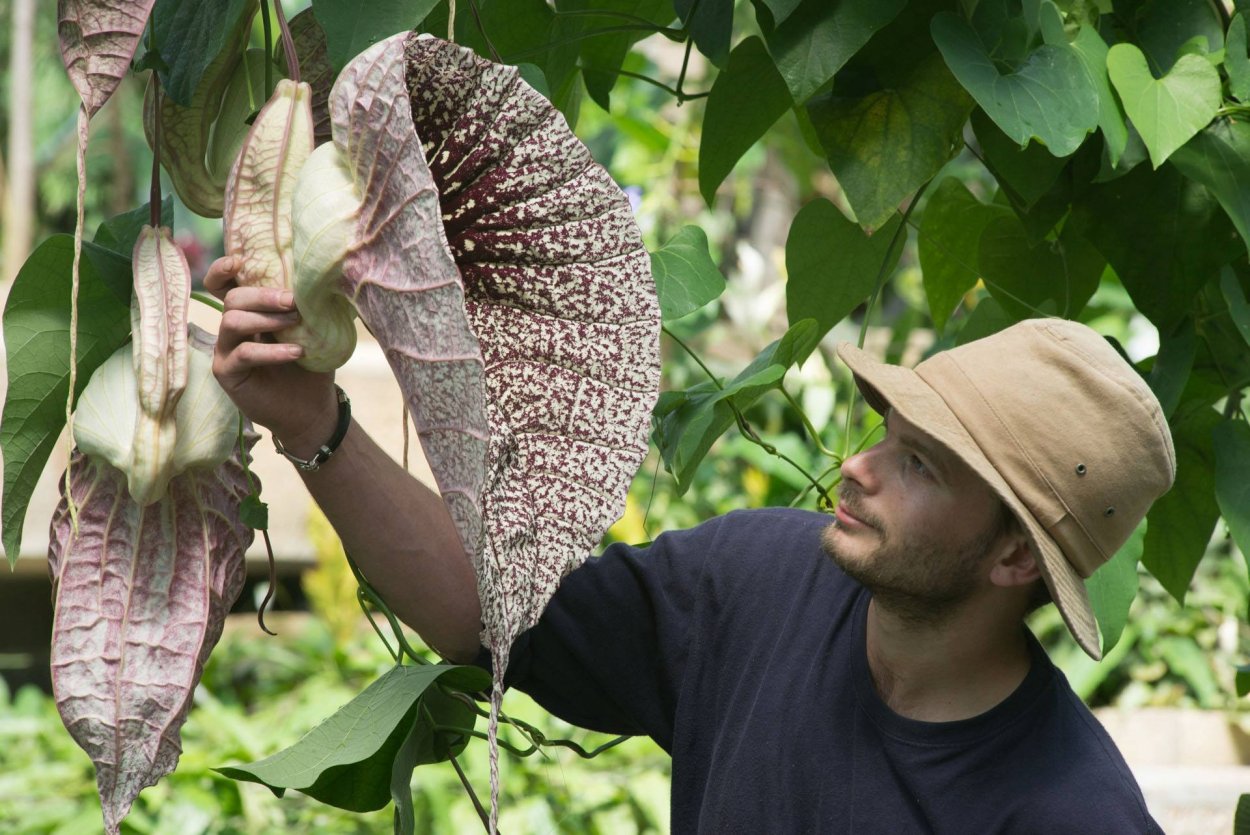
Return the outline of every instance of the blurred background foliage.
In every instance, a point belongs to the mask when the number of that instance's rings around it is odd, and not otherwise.
[[[657,250],[687,224],[701,227],[728,286],[718,299],[667,326],[715,375],[730,379],[787,329],[785,247],[792,218],[813,197],[850,209],[800,109],[784,113],[743,156],[708,205],[700,191],[698,166],[705,98],[677,101],[671,93],[631,76],[621,76],[612,90],[610,111],[585,98],[575,110],[576,131],[632,198],[648,249]],[[175,774],[143,793],[122,830],[134,833],[378,832],[390,827],[390,810],[360,816],[321,805],[293,791],[280,801],[262,787],[224,778],[211,767],[257,759],[288,745],[373,680],[393,663],[359,613],[350,575],[327,526],[313,526],[320,562],[302,581],[312,613],[287,612],[275,638],[258,638],[250,619],[230,626],[211,658],[183,733],[183,755]],[[1250,643],[1246,563],[1220,521],[1183,606],[1144,570],[1121,640],[1102,662],[1092,662],[1075,646],[1052,606],[1035,614],[1032,627],[1091,706],[1182,706],[1221,710],[1250,726],[1235,680]],[[605,539],[640,542],[735,508],[777,505],[818,506],[807,477],[828,467],[802,417],[776,389],[753,403],[742,415],[762,440],[795,463],[789,463],[732,429],[717,440],[683,492],[653,446],[630,491],[625,514]],[[963,296],[945,328],[934,329],[912,228],[896,268],[871,311],[862,306],[837,325],[805,362],[785,373],[785,391],[800,405],[824,447],[842,454],[874,439],[880,420],[857,403],[849,374],[833,360],[833,344],[865,334],[867,347],[892,361],[913,364],[931,351],[993,328],[992,317],[977,310],[989,293],[980,282]],[[668,758],[649,740],[632,740],[586,762],[560,748],[524,760],[504,754],[501,832],[668,832]],[[0,832],[61,835],[99,831],[99,810],[90,763],[64,732],[50,697],[29,686],[11,693],[0,678]],[[73,228],[75,95],[60,64],[51,4],[36,14],[33,77],[36,193],[33,240]],[[87,216],[101,219],[145,202],[151,158],[137,118],[143,81],[132,74],[95,121],[88,159]],[[1079,318],[1119,341],[1135,362],[1153,356],[1161,346],[1158,333],[1109,270]],[[480,827],[477,815],[449,764],[418,768],[413,784],[419,832],[470,832]],[[175,228],[197,279],[221,250],[220,223],[198,217],[176,203]],[[671,83],[683,71],[683,45],[652,35],[628,53],[623,69]],[[998,189],[969,129],[968,144],[936,177],[954,176],[984,202]],[[589,747],[605,740],[549,717],[521,694],[510,693],[504,709],[551,736],[581,739]],[[664,391],[682,391],[705,379],[705,371],[667,337],[663,342]],[[685,91],[707,91],[718,71],[696,50],[685,70]],[[461,759],[475,787],[488,786],[484,745],[471,745]],[[0,86],[0,135],[6,135],[11,114],[7,86]],[[753,15],[737,15],[734,40],[754,32]],[[0,34],[0,67],[9,63],[11,42]],[[0,0],[0,19],[9,20],[14,0]],[[922,217],[931,192],[920,197],[914,215]],[[309,4],[290,2],[290,16]]]

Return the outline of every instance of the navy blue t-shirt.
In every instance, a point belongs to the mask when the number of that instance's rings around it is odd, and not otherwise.
[[[607,732],[650,736],[672,756],[672,832],[677,833],[1105,833],[1159,833],[1133,777],[1112,742],[1030,634],[1033,664],[1023,683],[1003,702],[980,716],[956,722],[930,723],[907,719],[891,711],[877,695],[866,661],[865,623],[869,594],[826,557],[818,540],[830,517],[800,510],[768,509],[734,512],[686,531],[663,534],[646,550],[616,544],[566,577],[539,622],[517,640],[506,680],[554,714],[579,726]]]

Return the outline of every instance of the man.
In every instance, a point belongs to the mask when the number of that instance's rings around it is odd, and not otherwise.
[[[1024,615],[1049,593],[1082,648],[1098,657],[1097,628],[1081,581],[1114,553],[1174,477],[1174,452],[1160,406],[1136,372],[1099,336],[1081,324],[1036,319],[931,358],[913,370],[884,365],[848,345],[838,349],[871,406],[886,415],[887,435],[879,444],[846,460],[835,517],[784,509],[734,512],[687,531],[662,535],[646,550],[618,544],[567,576],[537,626],[519,638],[507,680],[568,721],[599,730],[650,735],[673,756],[673,832],[1093,833],[1158,832],[1131,774],[1113,744],[1022,624]],[[451,660],[487,662],[477,640],[480,614],[472,577],[441,503],[354,428],[326,463],[304,479],[366,574],[401,617]],[[309,375],[290,364],[298,349],[262,340],[297,317],[288,295],[257,288],[232,288],[231,266],[218,261],[205,283],[227,300],[213,369],[240,408],[298,457],[309,457],[334,434],[337,411],[329,375]]]

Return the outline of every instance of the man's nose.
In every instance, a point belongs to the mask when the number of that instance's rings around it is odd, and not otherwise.
[[[841,471],[844,481],[854,482],[863,492],[868,493],[875,491],[878,483],[875,470],[876,464],[876,445],[848,457],[843,461]]]

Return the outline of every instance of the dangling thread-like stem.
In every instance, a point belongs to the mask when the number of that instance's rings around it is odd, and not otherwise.
[[[66,429],[69,448],[64,479],[64,490],[71,523],[71,536],[77,537],[78,531],[78,509],[71,492],[71,470],[74,445],[73,430],[73,407],[77,376],[78,301],[80,281],[80,267],[84,225],[86,177],[86,153],[89,136],[89,118],[85,103],[79,109],[77,121],[77,135],[78,141],[76,163],[78,180],[77,203],[77,215],[74,239],[74,252],[72,266],[68,392],[66,403]]]

